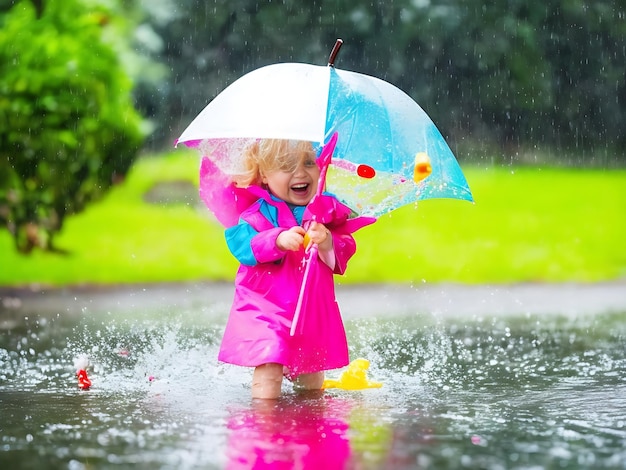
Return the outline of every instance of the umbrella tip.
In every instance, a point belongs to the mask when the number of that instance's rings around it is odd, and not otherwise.
[[[334,63],[340,49],[343,43],[342,39],[338,38],[336,41],[334,46],[330,54],[327,65],[330,67],[334,67]]]

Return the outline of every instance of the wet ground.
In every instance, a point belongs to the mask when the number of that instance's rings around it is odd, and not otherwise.
[[[425,468],[545,469],[551,468],[626,469],[626,283],[492,286],[431,285],[339,287],[338,298],[346,323],[351,356],[370,359],[370,377],[383,383],[383,388],[358,391],[328,390],[321,394],[298,395],[287,382],[281,400],[263,404],[250,400],[250,370],[216,362],[218,346],[232,296],[231,284],[150,285],[109,288],[88,287],[54,290],[0,290],[0,468],[128,469],[238,469],[267,468],[390,470]],[[80,355],[89,356],[92,389],[79,391],[72,361]]]
[[[582,284],[577,283],[494,285],[423,284],[415,286],[401,285],[381,285],[337,286],[337,298],[345,318],[369,317],[374,315],[414,313],[417,307],[420,313],[445,316],[544,314],[558,314],[571,315],[603,313],[609,311],[626,311],[626,281]],[[30,288],[0,288],[0,322],[7,322],[15,314],[19,315],[25,311],[56,313],[60,311],[76,314],[92,310],[124,310],[135,307],[147,308],[166,305],[183,308],[190,306],[208,304],[228,306],[232,300],[233,286],[229,283],[183,283],[115,286],[111,287],[80,286],[56,289],[35,286]]]

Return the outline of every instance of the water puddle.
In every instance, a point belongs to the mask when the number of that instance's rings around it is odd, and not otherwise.
[[[370,359],[370,378],[385,383],[382,388],[353,392],[330,390],[323,393],[298,394],[286,383],[283,397],[275,402],[253,402],[250,398],[250,370],[217,363],[216,356],[228,306],[220,297],[201,302],[118,302],[81,306],[78,312],[57,305],[44,313],[16,307],[0,333],[0,461],[2,468],[223,468],[390,469],[437,468],[626,468],[626,324],[623,311],[573,315],[527,313],[455,315],[451,304],[445,316],[422,311],[419,306],[362,315],[345,315],[352,356]],[[78,390],[73,361],[82,354],[90,358],[91,390]]]

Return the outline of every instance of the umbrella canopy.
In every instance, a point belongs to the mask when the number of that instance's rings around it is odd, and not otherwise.
[[[311,141],[321,147],[335,132],[339,136],[326,182],[326,189],[360,215],[379,216],[406,204],[429,198],[454,198],[472,201],[472,195],[456,159],[433,122],[416,102],[401,90],[387,82],[364,74],[340,70],[333,67],[296,63],[283,63],[263,67],[245,75],[226,88],[193,120],[177,141],[199,149],[212,160],[201,179],[201,192],[210,208],[225,225],[232,223],[232,217],[223,217],[218,213],[225,209],[222,199],[216,208],[207,199],[215,198],[215,177],[241,173],[241,156],[243,148],[258,139],[271,138]],[[420,177],[419,163],[428,167]]]

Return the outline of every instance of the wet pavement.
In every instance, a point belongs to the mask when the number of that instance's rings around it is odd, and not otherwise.
[[[0,468],[206,469],[271,468],[397,470],[420,468],[573,468],[626,468],[626,350],[626,282],[594,284],[534,284],[475,286],[448,284],[339,286],[337,296],[346,321],[351,356],[368,358],[370,379],[384,383],[382,388],[353,391],[329,389],[322,394],[300,395],[285,381],[282,399],[260,403],[250,399],[251,370],[217,362],[219,343],[234,289],[230,283],[199,283],[41,289],[0,289]],[[82,391],[77,385],[75,359],[88,356],[92,388]],[[328,371],[328,378],[338,377],[338,371]]]
[[[389,312],[398,315],[419,313],[445,317],[559,314],[579,315],[626,311],[626,281],[583,284],[579,283],[547,284],[536,283],[500,285],[421,284],[416,286],[375,284],[371,285],[337,285],[337,297],[343,316],[347,319],[379,315]],[[20,315],[25,312],[52,313],[85,313],[91,310],[104,311],[116,311],[139,307],[143,310],[164,306],[186,308],[193,306],[210,305],[226,312],[233,296],[233,287],[231,283],[177,283],[115,286],[80,286],[65,288],[12,288],[0,287],[0,321],[8,322],[14,314]]]

